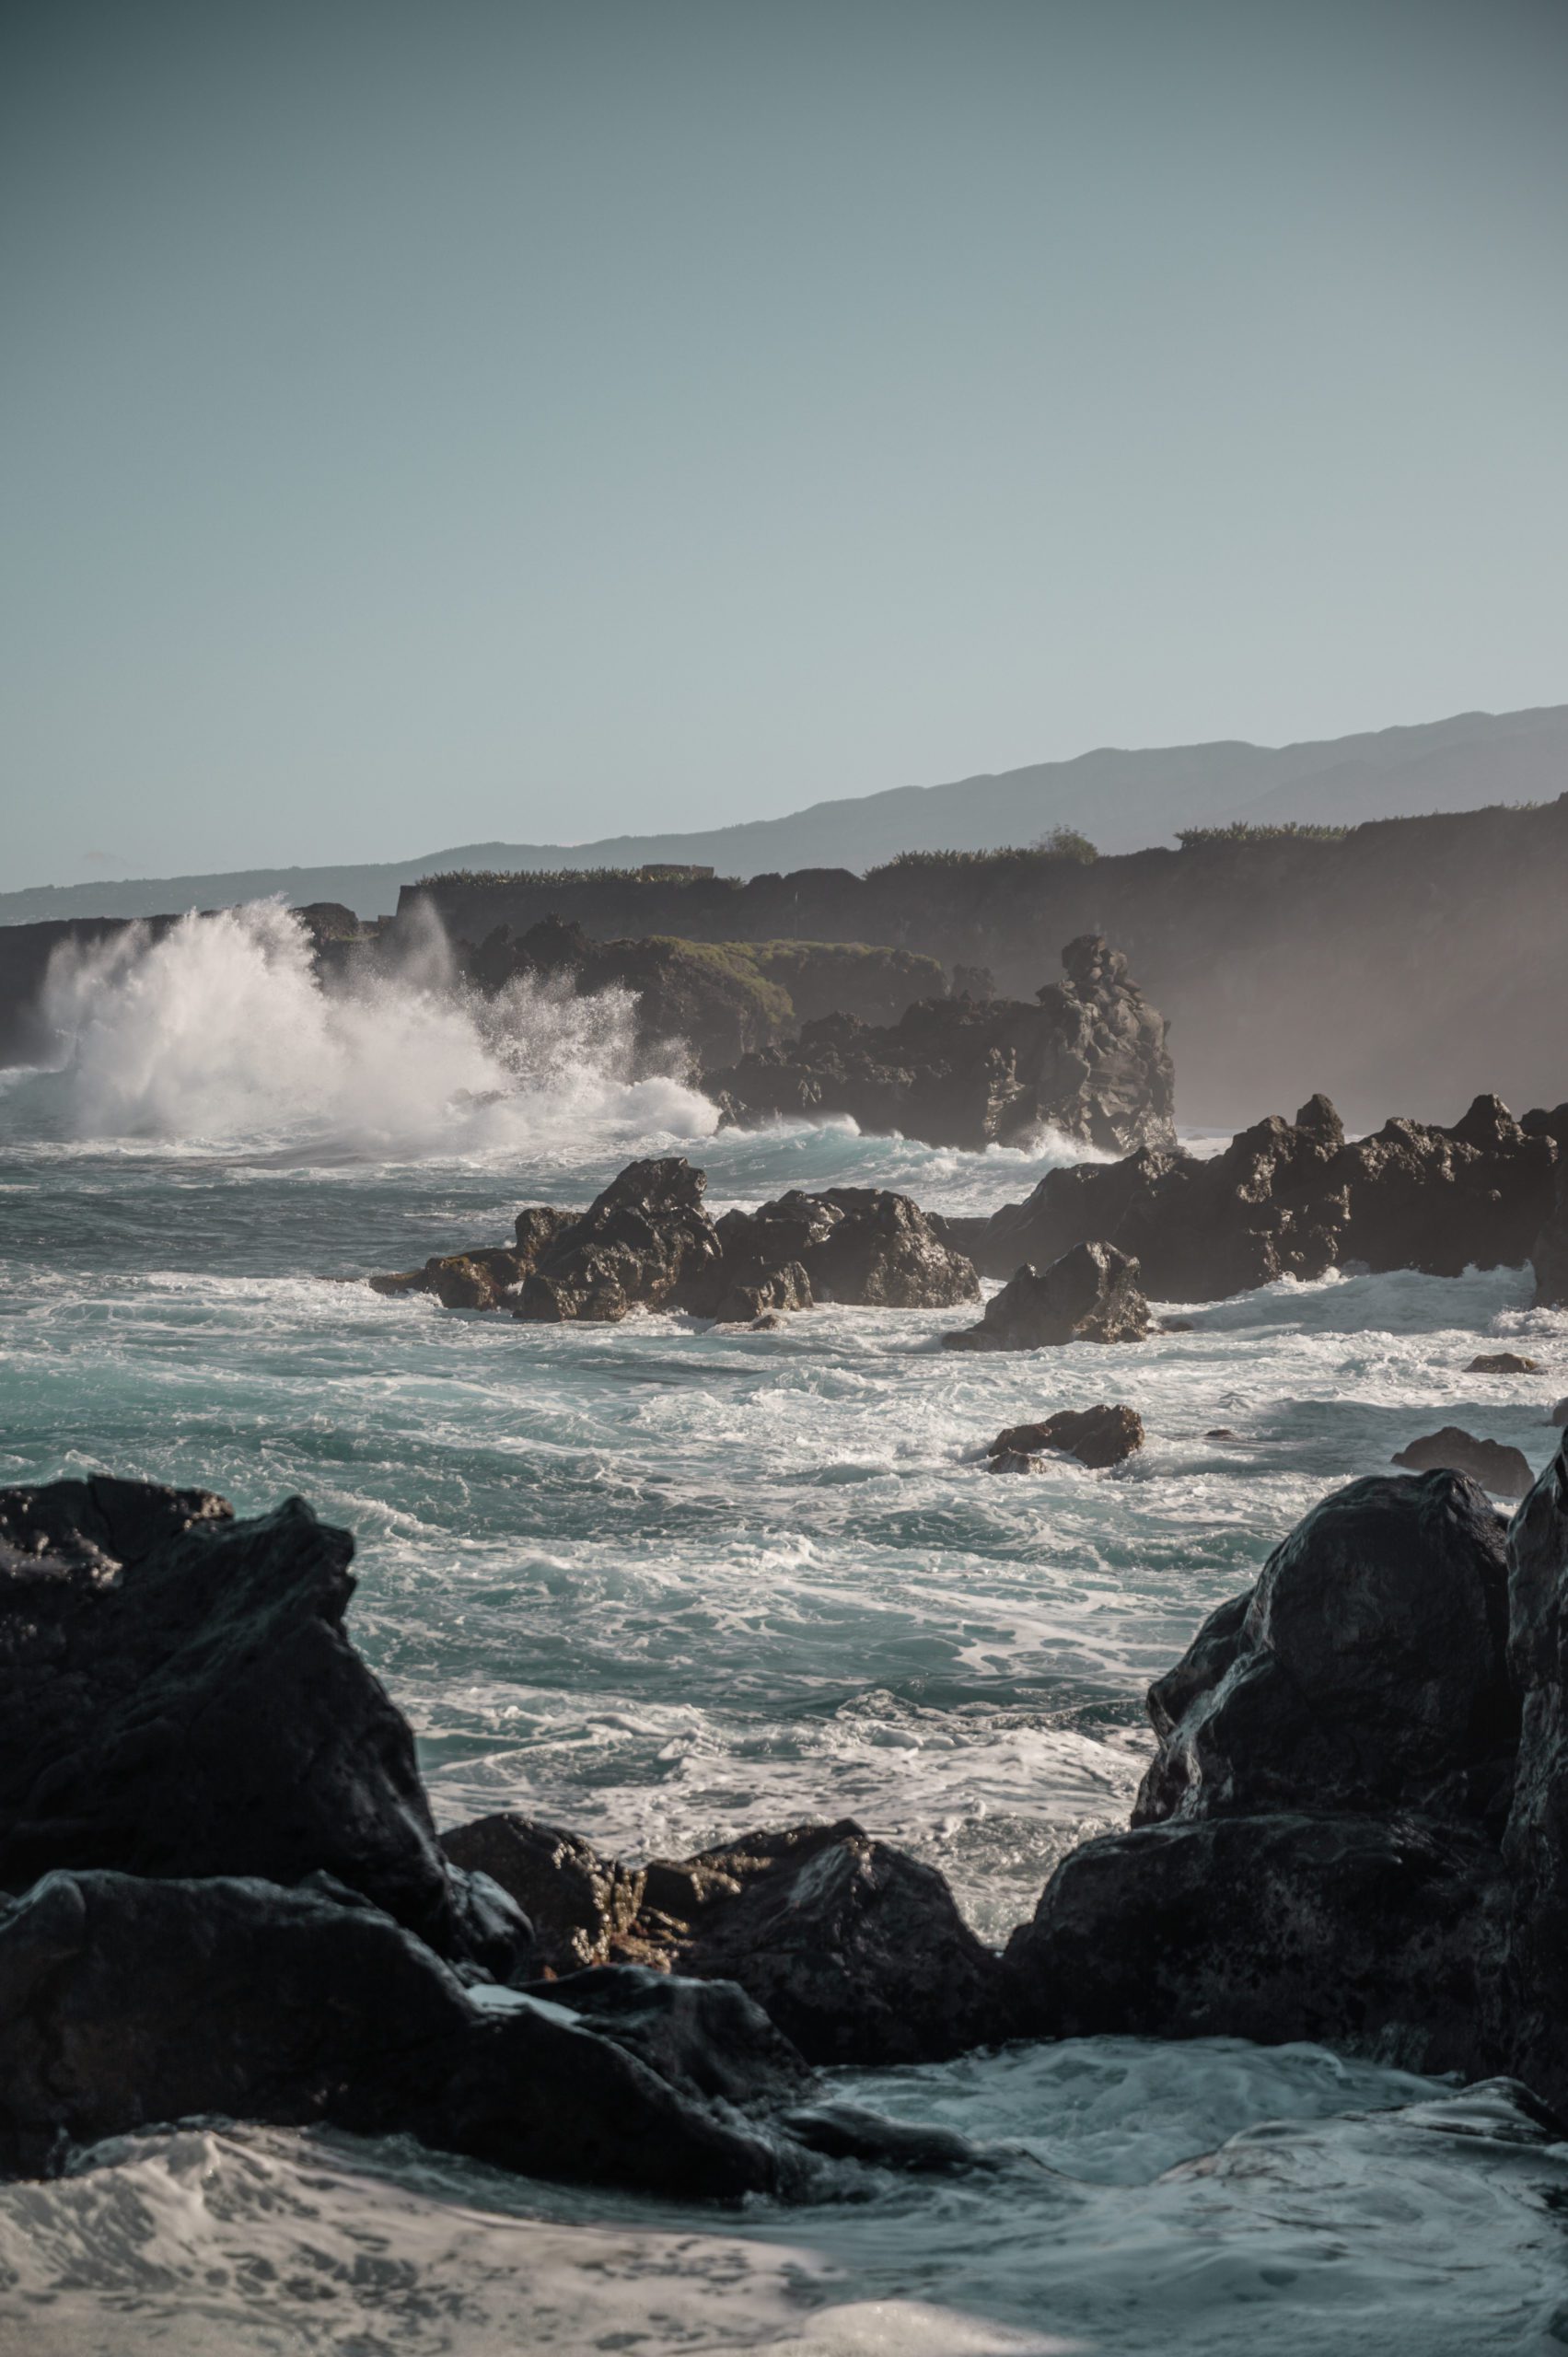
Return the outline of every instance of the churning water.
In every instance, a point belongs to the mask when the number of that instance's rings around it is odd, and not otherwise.
[[[1141,1689],[1315,1498],[1447,1421],[1548,1456],[1547,1405],[1568,1383],[1563,1320],[1528,1308],[1526,1276],[1336,1278],[1188,1312],[1193,1328],[1128,1351],[954,1357],[935,1339],[963,1315],[817,1310],[768,1335],[658,1317],[576,1330],[461,1315],[341,1282],[467,1241],[503,1240],[523,1202],[583,1202],[635,1152],[685,1151],[708,1169],[714,1207],[835,1180],[896,1185],[931,1206],[983,1210],[1021,1192],[1065,1149],[959,1155],[834,1127],[712,1136],[713,1110],[678,1079],[630,1080],[631,1006],[532,993],[471,1004],[447,988],[437,949],[371,994],[323,995],[293,919],[269,909],[190,925],[56,974],[51,1011],[75,1048],[59,1073],[12,1075],[0,1101],[0,1479],[21,1481],[97,1468],[217,1488],[250,1512],[296,1489],[359,1534],[354,1636],[412,1719],[441,1819],[517,1805],[643,1855],[807,1816],[851,1814],[943,1867],[978,1929],[997,1940],[1027,1912],[1063,1846],[1124,1818],[1146,1749]],[[99,2148],[57,2183],[0,2189],[0,2349],[108,2357],[131,2350],[383,2352],[779,2351],[948,2357],[1053,2350],[1434,2357],[1560,2347],[1568,2336],[1568,2151],[1543,2142],[1508,2099],[1307,2049],[1088,2039],[854,2078],[856,2100],[958,2130],[1001,2165],[964,2181],[898,2180],[845,2165],[839,2202],[726,2214],[520,2182],[407,2146],[203,2124]],[[1143,1413],[1147,1447],[1117,1471],[989,1480],[971,1453],[1005,1422],[1109,1397]],[[1481,1341],[1522,1343],[1550,1372],[1530,1379],[1464,1375]]]

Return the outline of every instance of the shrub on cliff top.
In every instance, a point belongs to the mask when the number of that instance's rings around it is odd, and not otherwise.
[[[866,871],[869,876],[898,870],[924,868],[939,870],[981,866],[1021,866],[1065,862],[1087,864],[1099,858],[1098,847],[1084,835],[1071,829],[1058,826],[1031,843],[977,850],[949,849],[903,851]]]

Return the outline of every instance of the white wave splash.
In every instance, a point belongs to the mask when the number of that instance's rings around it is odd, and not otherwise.
[[[323,986],[313,967],[310,940],[297,917],[274,901],[186,917],[157,938],[138,924],[107,944],[57,950],[45,983],[43,1016],[69,1046],[52,1081],[57,1120],[75,1138],[160,1138],[208,1144],[250,1140],[425,1155],[530,1148],[590,1137],[705,1136],[716,1125],[714,1107],[675,1075],[634,1077],[634,997],[620,990],[579,999],[564,988],[521,979],[490,1000],[459,985],[443,939],[428,936],[398,967],[362,982]]]

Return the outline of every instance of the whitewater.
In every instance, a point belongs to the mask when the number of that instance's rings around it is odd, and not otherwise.
[[[1530,1308],[1528,1274],[1338,1276],[1199,1308],[1136,1350],[956,1356],[937,1338],[972,1314],[817,1309],[765,1334],[656,1315],[610,1328],[545,1328],[375,1295],[359,1280],[465,1242],[503,1241],[523,1202],[583,1203],[636,1153],[684,1152],[707,1171],[713,1209],[829,1182],[895,1186],[928,1207],[981,1212],[1026,1191],[1069,1147],[955,1154],[831,1126],[720,1133],[673,1050],[662,1073],[634,1071],[633,1004],[534,989],[469,998],[433,938],[374,989],[321,989],[296,920],[266,905],[58,965],[49,986],[57,1066],[0,1076],[0,1480],[103,1470],[219,1490],[248,1514],[296,1491],[358,1537],[352,1635],[412,1720],[440,1822],[517,1806],[633,1855],[679,1854],[754,1827],[849,1815],[943,1869],[977,1931],[997,1942],[1028,1912],[1063,1850],[1124,1821],[1149,1747],[1142,1691],[1314,1500],[1439,1423],[1463,1423],[1547,1461],[1550,1402],[1568,1387],[1564,1318]],[[1353,2061],[1314,2048],[1093,2039],[1016,2047],[938,2066],[836,2073],[861,2104],[961,2132],[995,2165],[959,2179],[897,2177],[844,2163],[832,2201],[719,2212],[521,2180],[395,2141],[186,2122],[83,2152],[50,2184],[0,2187],[0,2349],[59,2357],[239,2352],[791,2351],[795,2357],[1041,2357],[1048,2351],[1444,2357],[1560,2348],[1568,2338],[1568,2149],[1530,2127],[1502,2086],[1463,2090],[1411,2072],[1408,2055]],[[1109,1398],[1143,1415],[1145,1450],[1108,1475],[1060,1461],[1029,1480],[986,1478],[974,1453],[1005,1423]],[[1536,1378],[1465,1375],[1479,1348],[1522,1348],[1547,1370]]]

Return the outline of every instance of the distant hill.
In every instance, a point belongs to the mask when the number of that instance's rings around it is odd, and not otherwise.
[[[25,889],[0,894],[0,924],[67,917],[164,913],[280,894],[294,903],[336,900],[367,917],[392,911],[401,887],[436,871],[575,868],[690,861],[740,877],[816,865],[865,869],[905,849],[981,849],[1031,842],[1059,825],[1081,830],[1108,853],[1167,843],[1184,826],[1286,820],[1340,823],[1552,798],[1568,789],[1568,704],[1504,714],[1466,714],[1440,722],[1272,749],[1235,741],[1174,749],[1098,749],[1075,758],[934,786],[897,788],[867,796],[826,801],[784,817],[695,832],[620,836],[569,846],[493,842],[447,847],[408,861],[269,869]]]

